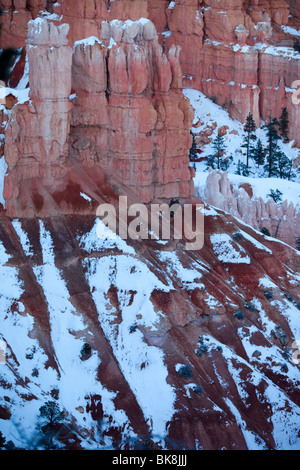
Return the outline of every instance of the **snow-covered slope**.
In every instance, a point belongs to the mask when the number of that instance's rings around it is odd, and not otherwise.
[[[195,187],[195,194],[203,200],[214,206],[218,207],[241,219],[248,224],[257,229],[267,228],[271,234],[295,247],[295,242],[300,233],[300,177],[299,164],[300,150],[294,146],[294,142],[285,143],[281,140],[277,141],[279,148],[294,165],[294,175],[290,180],[267,176],[262,165],[258,167],[253,159],[249,159],[249,176],[243,176],[237,173],[239,161],[246,163],[245,151],[242,147],[244,134],[243,125],[230,117],[227,111],[214,103],[200,92],[190,89],[185,89],[184,94],[189,100],[195,112],[194,125],[192,132],[199,140],[197,146],[199,150],[198,160],[192,164],[197,172],[194,179]],[[225,156],[232,156],[232,160],[225,174],[220,170],[215,170],[215,175],[207,168],[206,157],[214,153],[213,146],[213,141],[220,131],[223,136],[225,147]],[[266,130],[261,126],[256,130],[257,142],[259,138],[264,148],[267,149],[267,139]],[[275,203],[271,196],[272,190],[281,192],[281,200]]]
[[[235,174],[237,170],[237,165],[239,160],[245,163],[245,158],[242,154],[246,151],[242,149],[244,129],[243,131],[243,124],[235,119],[230,117],[228,111],[219,106],[199,91],[191,89],[184,89],[183,93],[189,100],[194,110],[194,125],[198,126],[192,128],[192,134],[197,135],[209,130],[208,136],[212,142],[201,144],[199,147],[202,151],[201,155],[202,161],[196,164],[196,171],[199,172],[206,170],[206,164],[203,158],[213,153],[212,140],[217,136],[219,129],[225,126],[224,141],[226,148],[226,155],[232,155],[233,160],[228,169],[229,174]],[[300,156],[300,150],[294,146],[294,141],[286,143],[279,139],[278,143],[279,147],[291,161]],[[261,124],[256,131],[257,140],[260,139],[264,147],[267,147],[267,139],[266,130],[262,128],[265,122],[261,122]],[[261,178],[261,169],[257,169],[254,161],[250,158],[250,177]],[[294,181],[300,183],[300,173],[296,174]],[[273,185],[277,178],[271,178],[269,184]]]
[[[93,216],[83,216],[36,220],[9,220],[2,215],[0,238],[1,259],[0,276],[1,302],[0,339],[6,346],[6,361],[1,365],[0,429],[6,440],[21,448],[40,448],[43,420],[39,415],[40,408],[48,401],[55,401],[64,415],[54,440],[57,447],[90,449],[154,447],[168,449],[268,449],[299,448],[300,405],[298,392],[300,381],[299,365],[294,361],[295,341],[300,335],[299,311],[300,256],[289,247],[261,235],[219,210],[207,207],[205,213],[205,245],[200,251],[185,251],[183,243],[151,241],[123,241],[119,237],[100,239],[97,235],[104,229]],[[81,350],[85,342],[91,346],[91,355],[82,361]]]

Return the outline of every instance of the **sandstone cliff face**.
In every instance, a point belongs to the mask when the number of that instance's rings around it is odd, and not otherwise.
[[[281,27],[289,23],[289,7],[286,1],[253,1],[243,2],[239,0],[223,2],[211,1],[199,2],[195,0],[187,6],[185,2],[174,2],[173,8],[167,7],[167,23],[160,25],[161,40],[166,48],[174,43],[180,45],[182,50],[181,61],[184,77],[184,86],[195,88],[216,100],[218,104],[227,108],[232,116],[244,122],[248,113],[252,112],[257,124],[260,125],[260,116],[264,119],[271,109],[273,116],[279,117],[282,106],[287,106],[295,124],[292,125],[290,138],[300,144],[298,129],[299,115],[299,107],[293,105],[289,91],[300,75],[300,67],[299,54],[293,54],[292,48],[288,54],[279,47],[282,41],[292,47],[293,41],[283,39]],[[149,17],[154,20],[157,16],[155,7],[152,11],[150,0],[149,5]],[[278,94],[278,85],[271,82],[281,81],[282,90]],[[276,47],[267,48],[268,42]]]
[[[193,196],[193,185],[188,156],[191,140],[190,129],[192,125],[193,114],[189,104],[181,92],[182,74],[179,62],[179,49],[173,46],[166,56],[158,42],[155,27],[149,20],[123,23],[119,21],[102,22],[101,39],[92,37],[74,44],[73,52],[66,39],[68,25],[55,26],[44,18],[30,21],[27,43],[27,51],[29,70],[30,102],[14,107],[6,133],[5,157],[8,165],[8,175],[5,179],[4,194],[7,212],[13,216],[24,211],[28,214],[35,210],[29,208],[31,199],[29,187],[37,185],[46,187],[46,192],[62,191],[67,184],[67,174],[75,161],[78,166],[89,168],[99,167],[108,179],[112,177],[140,198],[140,202],[149,202],[154,199],[187,198]],[[25,193],[17,188],[23,181],[27,181]]]
[[[68,141],[71,104],[69,100],[71,89],[71,72],[72,50],[68,45],[66,37],[68,30],[68,25],[56,27],[44,20],[29,21],[28,28],[27,53],[29,69],[29,81],[30,85],[29,102],[14,107],[6,130],[5,157],[8,168],[8,173],[5,179],[4,196],[7,202],[7,208],[12,211],[24,208],[29,204],[28,193],[24,194],[19,188],[23,181],[28,181],[32,178],[36,178],[54,189],[60,184],[60,178],[66,174],[65,164],[68,153]]]
[[[263,0],[257,1],[227,0],[221,4],[215,0],[195,0],[170,2],[169,0],[131,0],[110,2],[106,0],[92,1],[81,1],[75,9],[73,0],[65,0],[60,3],[35,1],[18,3],[18,11],[15,11],[11,0],[6,0],[3,4],[5,8],[1,41],[4,47],[11,46],[20,47],[25,44],[27,21],[42,11],[57,24],[64,22],[70,24],[69,39],[70,46],[76,41],[90,36],[101,37],[102,21],[110,21],[117,19],[121,21],[148,18],[154,23],[159,34],[160,42],[167,50],[174,45],[181,47],[180,62],[184,77],[184,87],[193,87],[217,99],[219,105],[225,105],[233,116],[244,122],[247,113],[252,110],[258,125],[262,114],[263,117],[272,108],[273,115],[277,116],[282,103],[286,103],[292,116],[291,137],[300,145],[297,127],[299,120],[299,107],[291,105],[291,95],[288,91],[299,77],[299,57],[281,54],[278,48],[281,44],[293,46],[293,37],[282,31],[281,27],[288,24],[294,26],[295,17],[299,17],[298,2],[291,0]],[[275,78],[282,77],[282,91],[277,94],[277,85],[268,84]],[[276,46],[272,51],[259,46],[264,43]],[[294,18],[289,18],[290,12]]]
[[[109,176],[113,176],[138,195],[142,202],[149,202],[155,198],[190,197],[193,192],[188,156],[191,140],[189,130],[192,124],[193,114],[187,101],[181,93],[181,69],[179,63],[179,51],[174,45],[166,57],[158,43],[154,25],[148,20],[134,22],[125,22],[115,21],[102,23],[102,43],[96,42],[91,46],[86,41],[75,43],[73,59],[73,89],[77,96],[73,100],[71,141],[73,158],[81,159],[81,152],[89,165],[100,165]],[[85,150],[81,148],[86,126],[89,126],[89,136],[84,141]]]

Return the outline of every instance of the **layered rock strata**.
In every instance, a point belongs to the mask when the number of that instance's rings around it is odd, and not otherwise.
[[[166,51],[175,44],[181,47],[180,63],[183,71],[185,87],[192,87],[202,91],[228,109],[232,115],[243,122],[249,111],[254,113],[258,126],[260,115],[265,116],[272,107],[272,114],[277,117],[282,104],[286,104],[290,112],[292,125],[290,138],[300,145],[297,127],[299,120],[299,107],[292,106],[290,90],[293,86],[294,81],[300,79],[299,54],[292,57],[294,35],[283,31],[282,27],[289,25],[297,28],[297,18],[299,18],[298,3],[292,0],[246,0],[227,0],[221,4],[216,0],[178,0],[174,2],[167,0],[82,1],[75,7],[73,0],[65,0],[59,3],[48,2],[39,0],[28,2],[20,1],[17,6],[10,0],[2,0],[4,10],[1,42],[3,47],[21,47],[25,43],[27,20],[38,15],[45,15],[57,24],[64,22],[70,25],[69,39],[71,44],[76,41],[90,36],[101,37],[102,22],[117,19],[122,21],[149,18],[155,25],[159,34],[159,38]],[[282,90],[278,93],[278,85],[269,85],[273,81],[282,82]],[[287,54],[278,49],[281,45],[291,47]],[[267,50],[269,44],[276,47]],[[271,59],[272,70],[268,67]]]
[[[68,140],[70,125],[70,112],[72,106],[69,99],[71,88],[72,49],[68,44],[66,37],[69,28],[68,25],[55,26],[42,19],[38,19],[29,21],[28,28],[27,53],[29,68],[29,81],[30,85],[29,102],[15,105],[13,109],[6,129],[5,158],[8,168],[4,188],[4,197],[7,202],[7,210],[13,212],[18,209],[25,210],[31,199],[28,194],[21,190],[22,182],[37,179],[53,189],[62,184],[66,173],[66,161],[68,154]]]
[[[149,202],[154,199],[187,198],[193,195],[193,185],[188,156],[192,138],[190,132],[194,113],[182,93],[182,74],[179,62],[179,49],[173,45],[166,56],[158,42],[155,27],[149,20],[122,22],[102,22],[101,39],[93,37],[74,43],[73,52],[66,39],[68,25],[55,26],[46,20],[38,18],[29,22],[27,50],[29,68],[30,102],[14,106],[6,132],[5,158],[8,165],[8,174],[5,180],[4,195],[8,212],[13,215],[20,210],[25,211],[31,198],[28,194],[28,186],[25,194],[19,189],[23,181],[29,181],[29,187],[34,179],[49,192],[62,191],[69,179],[66,175],[74,163],[84,168],[100,167],[107,177],[118,181],[143,202]]]
[[[108,175],[115,176],[127,187],[136,192],[142,202],[150,202],[153,198],[188,197],[193,193],[188,155],[191,144],[190,128],[193,116],[188,102],[181,93],[181,71],[179,63],[179,50],[174,46],[169,50],[168,57],[164,55],[161,47],[158,43],[154,26],[149,20],[144,21],[123,23],[118,21],[102,24],[102,42],[95,40],[75,43],[72,68],[73,86],[76,96],[73,101],[71,141],[72,147],[70,154],[80,160],[84,159],[87,165],[100,165]],[[89,129],[88,137],[85,135],[87,125]]]

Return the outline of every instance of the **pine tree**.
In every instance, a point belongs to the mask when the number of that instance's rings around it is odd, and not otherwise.
[[[6,81],[10,78],[11,68],[14,63],[16,58],[21,55],[21,48],[20,50],[11,48],[8,48],[0,50],[0,80],[2,81]]]
[[[300,250],[300,237],[299,235],[296,239],[296,248],[299,252]]]
[[[251,112],[249,112],[248,116],[247,116],[245,125],[244,126],[245,135],[244,136],[244,142],[241,147],[246,149],[246,166],[248,169],[249,165],[249,159],[253,152],[253,148],[251,145],[251,141],[257,140],[256,139],[256,135],[255,133],[256,129],[256,125]]]
[[[6,440],[1,431],[0,432],[0,449],[4,447],[6,442]]]
[[[263,234],[267,236],[270,236],[270,232],[269,231],[266,227],[262,227],[261,232]]]
[[[235,174],[245,176],[249,176],[249,170],[245,164],[239,160],[238,159],[237,169],[235,173]]]
[[[221,170],[227,169],[228,165],[226,162],[230,161],[229,160],[228,158],[224,157],[226,148],[224,140],[224,137],[218,134],[212,143],[212,146],[215,152],[207,157],[207,161],[206,162],[207,168],[212,167],[210,168],[217,169],[223,169]]]
[[[278,176],[282,179],[286,179],[290,180],[291,178],[295,176],[295,175],[292,171],[293,165],[293,161],[288,158],[281,150],[276,151],[276,156],[278,171]]]
[[[196,158],[197,160],[197,153],[196,146],[195,137],[191,132],[193,140],[192,143],[192,147],[190,149],[189,153],[189,157],[190,161],[195,161]]]
[[[266,159],[266,163],[264,166],[264,170],[266,174],[267,174],[269,178],[272,177],[278,177],[279,175],[279,171],[277,157],[278,153],[274,150],[271,154],[270,151],[267,155]]]
[[[282,110],[281,115],[279,119],[279,129],[282,137],[285,141],[289,141],[288,140],[289,129],[288,131],[289,125],[288,112],[286,107],[285,106]]]
[[[269,196],[273,199],[276,204],[282,202],[282,197],[283,193],[280,190],[276,189],[276,190],[271,189],[269,194],[266,195]]]
[[[267,173],[269,177],[278,176],[278,168],[276,158],[276,153],[279,150],[278,145],[278,141],[280,138],[277,131],[277,127],[279,126],[279,121],[275,118],[270,118],[270,122],[264,126],[267,130],[268,147],[267,162],[264,168]]]
[[[257,144],[253,151],[253,157],[257,166],[263,165],[264,164],[265,156],[264,151],[261,140],[259,139],[258,138]]]
[[[63,412],[61,412],[57,403],[53,401],[47,401],[44,406],[40,407],[39,412],[40,410],[40,416],[46,418],[48,422],[48,425],[51,426],[59,421],[63,420]]]

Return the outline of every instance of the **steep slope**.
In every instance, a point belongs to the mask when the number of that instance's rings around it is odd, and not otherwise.
[[[19,447],[38,446],[39,433],[35,430],[40,408],[47,400],[55,400],[66,418],[57,430],[56,441],[67,448],[140,448],[145,445],[168,449],[299,449],[300,404],[298,391],[300,378],[296,341],[299,336],[299,300],[300,258],[296,251],[284,244],[264,237],[225,213],[207,206],[205,213],[205,244],[199,252],[184,250],[184,241],[138,241],[99,237],[103,231],[103,224],[93,216],[64,216],[47,219],[11,219],[1,216],[1,339],[6,347],[6,363],[1,365],[1,432]],[[86,341],[92,348],[92,356],[82,362],[79,352]]]
[[[198,154],[194,163],[195,175],[194,182],[196,195],[205,202],[222,209],[239,218],[252,227],[259,230],[263,228],[268,229],[271,235],[295,247],[300,231],[300,178],[298,169],[300,153],[294,141],[286,143],[279,139],[278,146],[283,153],[290,160],[292,169],[292,181],[273,176],[269,178],[263,164],[257,165],[252,157],[249,162],[249,176],[237,175],[239,162],[246,163],[244,143],[245,132],[241,123],[230,117],[229,112],[210,100],[203,93],[190,89],[183,89],[184,94],[190,101],[195,113],[192,131]],[[233,157],[226,172],[219,170],[212,171],[207,168],[207,157],[214,153],[213,143],[217,135],[221,135],[224,140],[225,152],[226,157]],[[266,153],[268,145],[266,130],[262,126],[255,130],[256,139],[253,143],[255,148],[259,138]],[[281,201],[275,203],[270,194],[271,190],[277,190],[281,192]]]

